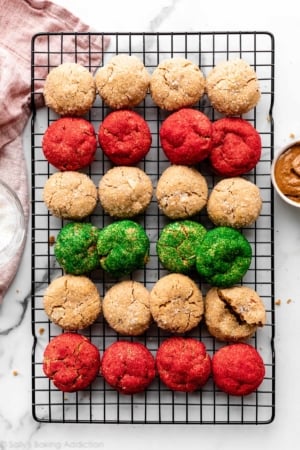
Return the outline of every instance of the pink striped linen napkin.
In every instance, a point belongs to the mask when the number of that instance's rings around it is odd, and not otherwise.
[[[37,33],[60,32],[90,32],[90,27],[67,10],[47,0],[1,0],[0,7],[0,178],[8,184],[17,194],[22,204],[27,224],[29,213],[29,191],[26,165],[23,151],[31,151],[28,148],[24,149],[22,143],[22,133],[31,113],[30,108],[31,54],[31,37]],[[76,46],[79,56],[78,63],[89,64],[96,68],[101,62],[102,49],[108,45],[109,40],[93,34],[91,43],[93,51],[89,61],[86,50],[86,41],[79,36],[76,40]],[[4,267],[0,268],[0,304],[18,269],[23,252],[24,245],[16,257]],[[71,36],[65,45],[65,51],[70,45],[70,53],[74,48],[74,42]],[[41,78],[45,77],[44,69],[41,68]],[[37,88],[42,90],[43,82]],[[57,42],[58,50],[61,43]]]

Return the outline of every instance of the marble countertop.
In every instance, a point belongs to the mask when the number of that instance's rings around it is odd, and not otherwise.
[[[0,449],[19,448],[41,449],[46,448],[100,449],[135,448],[153,449],[158,447],[178,449],[184,446],[203,445],[207,449],[271,448],[275,445],[296,449],[300,436],[298,421],[300,414],[300,392],[298,388],[300,368],[300,361],[297,357],[300,328],[298,322],[300,315],[300,300],[299,295],[300,273],[299,269],[300,257],[300,211],[285,204],[275,195],[275,298],[281,302],[276,308],[276,334],[275,339],[276,361],[276,416],[272,424],[255,426],[239,425],[220,426],[202,425],[138,425],[42,424],[34,421],[31,412],[31,350],[32,346],[30,297],[31,281],[31,243],[28,239],[18,273],[5,298],[0,310]],[[246,8],[245,3],[235,0],[208,2],[203,5],[197,0],[154,0],[143,2],[137,0],[101,2],[94,0],[80,1],[56,0],[57,3],[69,9],[97,31],[111,32],[146,31],[269,31],[275,36],[275,104],[273,112],[275,127],[275,153],[291,140],[292,135],[300,135],[299,113],[300,107],[299,83],[300,61],[298,46],[300,36],[299,27],[299,16],[294,10],[294,1],[288,0],[284,4],[254,0]],[[30,168],[30,131],[29,123],[24,132],[24,146],[29,172]]]

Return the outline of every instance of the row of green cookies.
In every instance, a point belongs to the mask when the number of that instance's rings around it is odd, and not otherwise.
[[[223,289],[214,287],[208,290],[204,299],[200,289],[191,278],[183,274],[171,273],[160,278],[149,291],[141,282],[133,280],[123,280],[108,288],[102,300],[96,286],[92,280],[85,276],[64,275],[53,280],[44,293],[43,302],[44,308],[50,320],[66,331],[74,332],[85,328],[93,324],[99,317],[101,313],[108,324],[114,331],[124,336],[138,336],[144,334],[149,328],[153,322],[161,329],[169,333],[182,334],[189,332],[199,325],[203,318],[210,334],[221,341],[240,342],[249,338],[256,332],[257,328],[265,325],[266,313],[262,300],[254,290],[245,286],[235,286]]]
[[[239,283],[250,267],[252,256],[252,248],[246,237],[239,231],[230,227],[216,227],[208,230],[200,223],[190,220],[170,222],[162,229],[156,245],[157,254],[162,266],[171,272],[187,274],[195,269],[204,280],[213,286],[224,287],[229,287]],[[105,226],[101,229],[89,222],[70,222],[63,226],[57,235],[54,247],[54,254],[59,264],[67,274],[82,275],[101,268],[112,277],[116,279],[126,276],[137,270],[142,268],[149,262],[150,240],[144,228],[138,223],[132,220],[125,219],[115,221]]]

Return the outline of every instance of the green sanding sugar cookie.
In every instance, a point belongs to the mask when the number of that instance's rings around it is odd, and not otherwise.
[[[187,273],[194,268],[196,261],[196,251],[198,246],[206,233],[206,230],[203,225],[194,221],[186,220],[169,223],[163,228],[156,246],[158,257],[163,267],[172,272],[183,273]]]
[[[56,239],[54,250],[55,257],[62,268],[64,269],[66,273],[77,275],[89,272],[99,267],[99,262],[96,245],[99,233],[99,229],[91,224],[89,223],[71,222],[64,226],[60,231]]]
[[[141,268],[147,263],[149,256],[150,241],[144,229],[136,222],[129,220],[120,220],[105,227],[100,231],[97,244],[97,249],[100,260],[100,264],[103,269],[112,275],[118,277],[128,274],[137,269]]]
[[[239,282],[247,271],[251,263],[252,255],[252,249],[250,244],[246,238],[238,230],[228,227],[217,227],[207,232],[197,249],[196,268],[200,275],[204,277],[208,283],[214,286],[221,287],[229,287]]]

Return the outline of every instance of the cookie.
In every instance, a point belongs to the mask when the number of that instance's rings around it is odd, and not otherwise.
[[[162,230],[156,245],[157,254],[160,262],[164,268],[172,272],[183,273],[185,274],[189,272],[195,267],[196,259],[196,249],[199,243],[205,235],[206,231],[205,227],[201,224],[197,222],[189,220],[182,220],[169,223]]]
[[[156,67],[152,74],[150,84],[150,93],[153,101],[156,105],[165,110],[172,111],[181,108],[193,105],[200,100],[204,93],[205,89],[205,79],[203,74],[199,67],[191,61],[187,59],[178,57],[164,60]]]
[[[137,167],[117,166],[109,170],[104,174],[99,183],[98,193],[100,203],[106,213],[107,212],[112,217],[124,219],[136,216],[144,212],[151,202],[153,193],[153,187],[151,179],[144,171]]]
[[[54,248],[54,253],[57,260],[66,273],[76,275],[84,274],[93,270],[99,267],[99,260],[97,250],[97,242],[99,234],[99,229],[90,223],[70,222],[64,226],[59,232],[57,236]]]
[[[76,171],[91,164],[94,158],[97,147],[97,140],[93,126],[90,122],[82,118],[76,117],[63,117],[50,124],[45,133],[42,140],[42,148],[44,155],[48,162],[60,171]]]
[[[214,122],[212,126],[212,147],[209,156],[209,161],[214,172],[219,175],[225,177],[233,177],[241,175],[251,171],[256,166],[260,159],[262,150],[261,139],[259,134],[249,121],[239,118],[230,118],[225,117]]]
[[[252,249],[250,244],[243,234],[237,230],[229,227],[217,227],[207,231],[201,242],[197,248],[196,264],[196,268],[199,274],[209,283],[214,286],[221,287],[230,287],[239,282],[243,277],[249,268],[252,260]]]
[[[88,112],[94,103],[96,95],[96,89],[94,77],[84,66],[76,63],[66,62],[52,69],[48,74],[45,81],[43,93],[46,106],[50,108],[58,114],[62,116],[81,116]]]
[[[189,108],[184,108],[171,114],[163,121],[159,132],[161,145],[164,152],[167,157],[172,164],[183,165],[194,165],[202,161],[208,157],[211,149],[211,140],[212,126],[211,122],[206,115],[199,111]]]
[[[193,338],[176,337],[172,337],[165,340],[159,347],[156,356],[156,365],[159,377],[164,384],[170,389],[174,391],[192,392],[203,387],[206,383],[211,373],[211,359],[203,343]]]
[[[118,278],[124,275],[127,275],[135,270],[140,269],[148,262],[149,256],[150,241],[145,231],[142,226],[135,222],[130,220],[120,220],[108,225],[100,230],[97,244],[98,257],[102,268],[111,275]]]
[[[259,387],[263,381],[265,374],[265,368],[263,359],[256,349],[250,345],[245,343],[234,343],[221,348],[215,352],[212,358],[212,373],[214,382],[219,389],[230,395],[239,396],[249,395]]]
[[[155,359],[145,345],[137,342],[121,341],[117,341],[110,345],[104,352],[101,364],[101,373],[107,383],[114,389],[123,394],[131,395],[145,391],[154,379],[155,375]]]
[[[156,194],[159,209],[168,217],[171,219],[186,219],[195,215],[201,211],[207,203],[208,193],[208,186],[205,178],[200,172],[193,168],[181,165],[173,165],[165,169],[159,178],[157,183]]]
[[[235,177],[223,179],[216,184],[210,193],[207,204],[207,212],[210,219],[216,226],[226,226],[236,228],[240,228],[250,226],[256,221],[260,214],[262,207],[262,199],[259,187],[253,183],[241,177]]]
[[[196,327],[200,322],[204,313],[203,297],[200,289],[192,279],[185,275],[177,273],[172,273],[160,278],[154,285],[150,292],[150,309],[152,316],[158,327],[172,333],[185,333]]]
[[[150,149],[152,141],[152,137],[150,129],[146,121],[140,115],[133,111],[129,110],[114,111],[107,115],[99,126],[98,137],[99,144],[106,156],[116,165],[130,166],[138,163],[146,156]]]
[[[74,171],[54,172],[47,180],[44,186],[43,193],[43,200],[51,214],[60,218],[72,220],[80,220],[86,217],[92,213],[96,207],[98,199],[97,189],[92,180],[86,174]]]
[[[98,374],[100,369],[100,353],[97,347],[91,343],[89,339],[82,335],[75,333],[71,333],[67,332],[52,338],[45,349],[43,357],[43,370],[45,374],[54,384],[58,389],[64,392],[73,392],[85,389],[94,381]]]
[[[248,339],[256,332],[257,328],[264,326],[266,319],[266,313],[264,305],[258,294],[251,288],[244,286],[233,286],[235,287],[222,289],[214,287],[207,292],[205,299],[205,320],[209,333],[221,341],[240,341]]]
[[[240,115],[248,112],[256,106],[260,98],[260,88],[256,72],[244,59],[235,59],[234,60],[224,61],[219,63],[207,74],[206,81],[206,92],[212,106],[219,112],[226,115]]]
[[[152,318],[150,311],[150,294],[144,285],[136,281],[130,280],[126,280],[113,285],[106,293],[103,300],[103,313],[104,317],[112,329],[113,328],[118,334],[136,336],[142,334],[149,328]]]
[[[96,321],[101,312],[101,299],[95,284],[88,278],[84,276],[64,275],[53,280],[47,288],[43,297],[43,305],[46,313],[51,321],[65,330],[72,331],[80,330],[86,328]]]
[[[95,78],[96,87],[99,95],[107,106],[113,109],[133,108],[143,101],[148,91],[150,80],[150,76],[143,63],[139,58],[133,55],[119,54],[120,55],[113,56],[109,62],[97,71]]]

